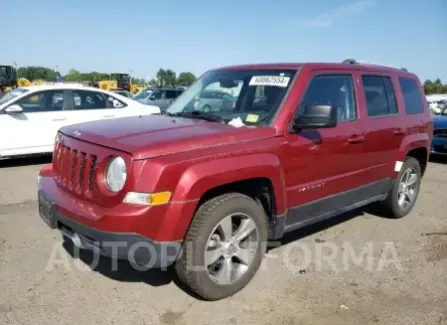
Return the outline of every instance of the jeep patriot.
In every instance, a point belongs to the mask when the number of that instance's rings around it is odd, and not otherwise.
[[[405,217],[414,206],[428,159],[433,130],[433,124],[418,76],[405,70],[347,60],[342,63],[268,64],[225,67],[206,72],[162,114],[83,123],[61,128],[56,137],[52,164],[44,167],[38,177],[39,214],[50,227],[58,230],[79,248],[91,250],[110,257],[129,260],[136,266],[159,268],[172,267],[182,282],[193,292],[207,300],[222,299],[238,292],[252,279],[259,267],[269,240],[279,240],[286,233],[377,201],[385,215],[394,218]],[[197,104],[203,91],[225,91],[235,99],[235,103],[208,110]]]

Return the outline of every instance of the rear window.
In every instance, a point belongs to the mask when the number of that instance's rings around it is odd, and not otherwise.
[[[403,95],[405,110],[407,114],[419,114],[424,112],[424,106],[422,98],[422,94],[420,93],[419,88],[417,82],[413,79],[400,77],[399,80],[400,87]]]

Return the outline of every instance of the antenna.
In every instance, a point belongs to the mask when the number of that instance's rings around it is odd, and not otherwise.
[[[403,67],[399,67],[388,65],[374,63],[365,61],[361,61],[353,59],[347,59],[342,62],[344,64],[355,64],[372,66],[383,67],[391,68],[400,70],[405,72],[409,72],[408,71],[407,69]]]

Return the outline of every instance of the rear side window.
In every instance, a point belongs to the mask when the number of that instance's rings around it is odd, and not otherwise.
[[[178,95],[176,91],[172,90],[167,90],[166,93],[166,98],[169,99],[175,99]]]
[[[395,94],[394,90],[393,85],[390,78],[381,76],[363,75],[362,80],[367,106],[367,110],[369,118],[370,117],[393,115],[398,113]]]
[[[400,77],[399,79],[399,83],[403,96],[405,108],[407,114],[419,114],[424,112],[424,106],[417,82],[413,79]]]

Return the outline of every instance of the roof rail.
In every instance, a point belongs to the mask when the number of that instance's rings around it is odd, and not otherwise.
[[[356,64],[367,65],[371,66],[384,67],[398,69],[405,72],[409,72],[408,71],[406,68],[402,67],[398,67],[387,65],[373,63],[364,61],[360,61],[353,59],[347,59],[342,62],[344,64]]]

